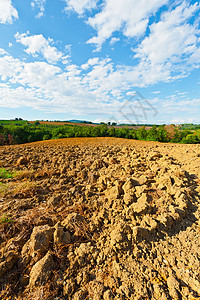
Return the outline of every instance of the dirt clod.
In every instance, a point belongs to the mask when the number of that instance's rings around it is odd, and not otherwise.
[[[200,153],[200,145],[165,144],[112,138],[75,138],[20,145],[0,147],[0,159],[15,175],[8,180],[0,180],[0,296],[2,300],[42,299],[95,300],[140,300],[144,299],[165,300],[175,299],[190,300],[200,298],[200,278],[199,274],[200,252],[200,160],[197,154]]]

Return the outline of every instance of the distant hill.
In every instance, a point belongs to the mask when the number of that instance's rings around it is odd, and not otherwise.
[[[65,122],[78,123],[91,123],[93,122],[83,120],[79,120],[73,119],[74,120],[69,120]]]
[[[75,120],[69,120],[65,122],[75,123],[79,123],[92,124],[100,124],[98,123],[94,123],[90,121],[83,120],[79,120],[73,119]]]

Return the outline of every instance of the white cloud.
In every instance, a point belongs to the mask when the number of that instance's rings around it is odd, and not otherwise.
[[[32,62],[16,59],[0,48],[0,95],[0,105],[14,107],[14,104],[20,107],[27,96],[27,105],[40,110],[55,112],[70,112],[78,115],[83,114],[113,115],[118,119],[119,109],[126,99],[136,94],[134,91],[136,87],[142,87],[160,82],[172,81],[187,75],[189,71],[196,67],[194,55],[197,59],[199,52],[199,32],[190,19],[199,7],[195,4],[189,6],[185,1],[175,8],[162,14],[160,20],[149,27],[149,33],[135,50],[136,63],[132,65],[115,65],[110,58],[93,57],[80,66],[71,63],[69,54],[70,50],[68,46],[61,52],[54,45],[53,40],[45,38],[42,34],[32,36],[28,33],[16,34],[16,40],[25,46],[25,52],[37,58]],[[199,107],[199,100],[184,99],[184,95],[177,91],[174,96],[164,99],[162,104],[157,97],[150,102],[159,105],[159,110],[170,114],[172,110],[186,112],[189,106]],[[61,62],[66,65],[54,65]],[[157,94],[160,92],[155,90],[152,94]]]
[[[8,54],[4,49],[0,48],[0,55],[3,55]]]
[[[31,5],[33,9],[38,8],[39,10],[38,15],[37,13],[36,18],[39,18],[43,16],[44,14],[44,10],[46,9],[44,9],[46,2],[46,0],[33,0],[31,3]]]
[[[122,123],[127,120],[123,120],[119,110],[126,102],[130,97],[135,95],[134,87],[142,84],[147,78],[141,70],[125,67],[119,67],[115,69],[114,65],[110,59],[103,59],[95,58],[89,59],[86,63],[89,67],[86,69],[69,63],[64,70],[61,68],[43,61],[27,62],[14,58],[5,51],[0,49],[0,107],[28,107],[47,112],[73,114],[77,116],[90,115],[100,119],[111,119],[113,116],[118,123],[120,119]],[[180,98],[179,92],[161,101],[157,98],[150,101],[154,106],[159,107],[159,113],[164,115],[176,112],[190,113],[191,116],[200,106],[200,100],[196,99]],[[150,112],[148,117],[154,114]]]
[[[112,45],[121,40],[120,39],[120,38],[113,37],[112,39],[111,37],[110,44]]]
[[[188,119],[178,118],[174,119],[173,118],[170,122],[170,124],[179,124],[188,123]]]
[[[81,66],[82,69],[85,70],[86,70],[91,66],[97,65],[99,61],[99,58],[97,57],[93,58],[91,58],[87,61],[88,62],[82,65]]]
[[[96,8],[96,3],[97,5],[98,0],[65,0],[65,1],[67,5],[65,9],[65,12],[72,11],[70,10],[74,11],[80,15],[81,15],[87,10],[91,10],[95,8]]]
[[[57,50],[57,48],[50,45],[52,41],[49,39],[43,38],[45,37],[41,34],[37,35],[28,35],[28,33],[25,33],[21,34],[17,33],[15,36],[17,42],[18,42],[27,47],[26,51],[25,49],[24,51],[29,54],[33,54],[31,55],[36,56],[41,53],[45,59],[50,63],[55,63],[59,61],[63,57],[63,53],[61,51]],[[64,61],[66,61],[66,57],[64,57]]]
[[[67,64],[65,71],[60,70],[60,74],[54,75],[54,86],[59,87],[66,90],[75,88],[76,92],[84,90],[97,99],[101,99],[101,101],[113,101],[113,99],[121,99],[124,92],[132,92],[134,87],[142,87],[162,82],[172,81],[187,75],[188,71],[195,67],[186,59],[180,65],[181,55],[188,57],[192,53],[189,47],[191,44],[198,49],[197,38],[198,31],[196,30],[195,26],[187,23],[189,19],[198,8],[197,4],[189,6],[185,2],[170,11],[163,13],[160,21],[151,25],[149,36],[144,39],[136,50],[137,64],[133,66],[129,66],[123,65],[115,66],[110,58],[102,59],[98,57],[91,58],[79,67],[75,65],[71,64],[69,57],[50,45],[54,41],[45,39],[42,35],[31,36],[27,34],[17,34],[16,39],[27,47],[26,52],[33,55],[41,54],[46,58],[49,63],[61,61]],[[29,77],[26,72],[33,74],[33,64],[24,68],[22,79],[19,75],[18,79],[22,83]],[[174,42],[172,41],[171,32],[176,32],[178,27],[184,35],[184,38],[180,35],[174,35]],[[37,72],[43,74],[36,66]],[[34,77],[38,82],[39,80],[35,74]],[[152,93],[158,93],[157,91]]]
[[[180,70],[184,75],[185,68],[187,65],[191,65],[191,61],[193,56],[199,52],[198,43],[198,39],[199,31],[194,25],[187,23],[187,22],[200,7],[197,3],[189,6],[185,1],[170,12],[166,12],[162,15],[161,20],[157,23],[153,23],[150,27],[150,33],[148,37],[146,37],[135,51],[136,53],[135,57],[140,59],[143,64],[149,66],[150,68],[154,66],[162,66],[166,68],[173,68],[173,70]],[[200,55],[199,60],[195,62],[200,62]]]
[[[91,26],[97,31],[97,36],[91,38],[87,43],[92,43],[97,45],[97,49],[100,49],[104,41],[112,36],[113,32],[117,31],[122,30],[124,35],[128,37],[133,37],[140,36],[145,33],[149,20],[150,16],[154,14],[161,7],[169,1],[167,0],[143,0],[139,1],[135,0],[123,0],[125,1],[117,0],[106,0],[104,4],[102,11],[98,13],[93,17],[89,18],[88,23]]]
[[[18,19],[18,14],[17,10],[13,7],[11,0],[0,0],[0,23],[4,24],[8,23],[12,24],[13,22],[13,20]]]
[[[159,94],[161,92],[159,91],[153,91],[155,92],[151,92],[151,94]]]
[[[6,78],[11,78],[16,75],[16,74],[22,70],[22,64],[20,60],[16,59],[15,59],[6,52],[3,50],[4,51],[0,51],[0,53],[2,56],[0,58],[0,76],[3,76],[4,80],[8,79]]]
[[[47,83],[53,79],[57,74],[60,74],[61,70],[59,67],[51,65],[45,62],[34,62],[32,63],[24,63],[23,62],[22,67],[18,73],[14,76],[11,78],[12,83],[19,83],[23,85],[29,84],[32,87],[45,87]]]
[[[133,91],[125,93],[129,96],[135,96],[136,95],[136,91]]]
[[[100,115],[117,113],[119,108],[120,102],[115,98],[120,99],[122,89],[120,82],[117,78],[119,74],[115,74],[110,59],[100,60],[89,60],[87,64],[91,66],[90,72],[85,73],[85,71],[76,65],[70,64],[66,66],[65,71],[58,67],[42,61],[30,62],[26,62],[16,59],[2,51],[2,57],[0,57],[0,80],[7,79],[0,84],[0,107],[19,107],[24,106],[48,112],[69,112],[76,115],[87,114],[98,114]],[[109,78],[108,74],[113,75]]]

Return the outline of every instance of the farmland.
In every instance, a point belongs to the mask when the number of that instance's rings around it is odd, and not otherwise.
[[[145,299],[200,299],[199,259],[200,247],[200,144],[190,145],[141,141],[109,137],[97,138],[72,138],[38,142],[21,145],[8,145],[0,147],[0,209],[1,213],[0,222],[0,282],[1,288],[0,299]]]
[[[21,120],[5,121],[1,120],[0,123],[0,145],[16,144],[20,144],[45,140],[76,137],[113,137],[130,139],[164,142],[192,144],[196,144],[200,143],[200,132],[199,125],[182,126],[168,125],[149,125],[145,126],[121,125],[96,124],[82,123],[56,122],[38,121],[30,122]]]

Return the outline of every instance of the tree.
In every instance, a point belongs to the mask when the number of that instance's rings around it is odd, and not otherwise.
[[[151,127],[149,131],[148,129],[147,136],[147,140],[153,141],[157,141],[158,139],[158,135],[156,125],[153,125],[152,128]]]
[[[195,144],[200,143],[200,139],[198,137],[196,133],[192,133],[194,134],[188,134],[187,136],[182,139],[181,143],[191,144]]]
[[[165,125],[162,125],[158,127],[157,132],[157,138],[159,139],[156,139],[160,142],[166,142],[168,141],[167,132],[165,129]]]
[[[146,140],[147,134],[147,130],[146,132],[145,126],[143,126],[136,131],[136,135],[139,140]]]
[[[33,124],[36,126],[40,125],[40,123],[41,122],[37,121]]]
[[[110,137],[114,137],[115,135],[115,128],[112,127],[108,129],[108,133]]]

